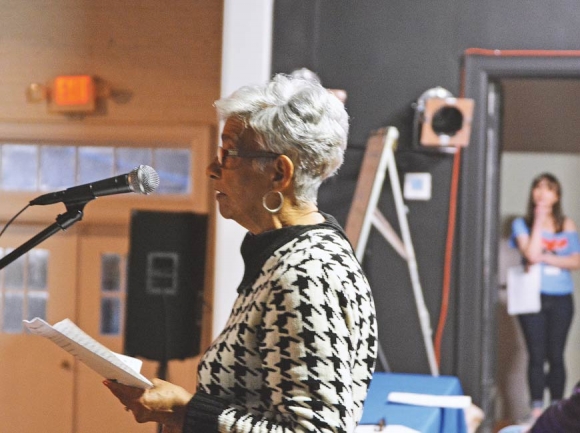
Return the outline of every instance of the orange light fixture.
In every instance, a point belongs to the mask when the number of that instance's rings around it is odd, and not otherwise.
[[[59,113],[66,113],[93,112],[95,109],[96,100],[95,83],[93,77],[86,75],[68,75],[64,76],[57,76],[54,80],[50,92],[50,96],[49,111]]]

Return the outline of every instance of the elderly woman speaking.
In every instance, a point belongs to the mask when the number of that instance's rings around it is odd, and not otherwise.
[[[234,220],[248,230],[241,247],[245,270],[228,324],[201,358],[198,370],[198,385],[194,396],[179,386],[157,379],[152,389],[141,390],[108,381],[104,382],[139,422],[155,421],[165,425],[167,431],[191,433],[234,432],[338,432],[352,433],[359,420],[376,359],[376,320],[371,290],[345,234],[334,218],[317,209],[317,192],[322,181],[335,173],[342,163],[348,135],[348,117],[343,104],[331,93],[315,81],[278,75],[265,86],[245,86],[230,96],[215,103],[225,123],[217,158],[207,167],[222,217]]]

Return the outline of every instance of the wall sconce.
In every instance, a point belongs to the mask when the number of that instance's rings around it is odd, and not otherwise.
[[[414,131],[415,138],[414,142],[426,146],[452,147],[459,146],[467,146],[469,142],[473,113],[474,103],[473,99],[461,98],[456,98],[447,90],[441,87],[435,87],[423,93],[415,104]]]
[[[86,114],[95,113],[97,105],[97,98],[106,98],[111,96],[111,89],[109,84],[89,75],[65,75],[55,77],[49,85],[37,83],[31,83],[26,90],[26,98],[29,103],[38,103],[43,101],[47,101],[47,108],[50,113],[73,114]]]

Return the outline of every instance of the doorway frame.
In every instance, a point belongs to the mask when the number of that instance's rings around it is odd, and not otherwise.
[[[490,136],[498,137],[500,131],[496,130],[490,132],[489,128],[500,128],[497,118],[501,113],[491,114],[488,109],[495,103],[488,97],[490,86],[504,78],[563,78],[580,79],[580,51],[559,51],[537,50],[533,51],[468,49],[464,53],[464,71],[463,96],[474,99],[475,103],[470,144],[462,153],[459,200],[457,209],[458,221],[456,252],[454,262],[456,272],[457,306],[455,317],[457,331],[455,356],[456,374],[460,377],[465,393],[471,396],[487,415],[486,420],[493,422],[493,411],[496,394],[496,375],[495,366],[497,334],[496,313],[498,280],[497,265],[497,245],[499,241],[500,140],[489,140]]]

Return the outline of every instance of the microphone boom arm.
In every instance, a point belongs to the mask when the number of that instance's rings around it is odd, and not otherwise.
[[[52,224],[42,231],[8,254],[0,259],[0,269],[2,269],[39,244],[61,230],[65,230],[83,218],[83,212],[84,206],[88,203],[88,199],[86,202],[71,204],[66,204],[67,212],[61,214],[56,217],[56,222]]]

